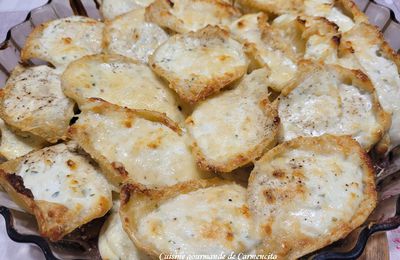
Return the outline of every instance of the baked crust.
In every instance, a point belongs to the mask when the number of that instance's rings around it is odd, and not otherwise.
[[[139,231],[140,225],[140,221],[151,213],[160,208],[164,204],[178,197],[190,196],[190,193],[209,188],[218,188],[227,185],[238,185],[231,181],[214,178],[215,179],[201,180],[179,183],[175,185],[161,189],[147,189],[142,186],[130,183],[125,183],[121,190],[121,201],[120,214],[123,227],[136,246],[151,256],[156,257],[162,253],[173,253],[171,247],[161,252],[159,248],[146,238],[142,238]],[[238,231],[229,229],[231,233],[226,238],[224,232],[228,225],[222,218],[217,219],[205,220],[214,223],[210,231],[206,232],[208,228],[202,226],[204,218],[199,215],[200,220],[192,222],[193,228],[189,232],[195,232],[199,227],[204,233],[194,235],[193,239],[203,239],[212,246],[216,243],[222,243],[217,237],[221,236],[221,238],[230,241],[237,238],[232,234]],[[206,207],[207,203],[222,203],[226,204],[226,201],[220,201],[214,196],[209,196],[214,198],[214,200],[197,202],[205,205],[199,207]],[[239,214],[240,217],[249,218],[246,205],[234,214]],[[182,208],[180,212],[186,212],[176,217],[179,219],[180,217],[185,218],[186,214],[190,214],[191,209],[187,208]],[[182,241],[178,240],[189,246],[193,245],[194,241]],[[230,248],[233,252],[237,252],[237,248]],[[190,205],[195,211],[196,205]],[[158,228],[154,227],[155,233]],[[228,222],[232,223],[229,218]],[[180,228],[185,229],[182,225]],[[226,213],[231,214],[232,212]]]
[[[276,107],[272,105],[268,99],[269,95],[267,81],[268,75],[264,69],[259,69],[244,77],[240,83],[234,89],[225,91],[198,104],[195,108],[191,116],[186,120],[186,124],[194,140],[193,146],[192,150],[196,156],[198,165],[203,169],[216,172],[230,172],[235,169],[249,163],[260,156],[267,149],[275,145],[277,139],[279,128],[279,119]]]
[[[157,24],[162,27],[178,33],[186,33],[192,31],[196,31],[210,25],[214,26],[217,25],[222,27],[230,24],[230,23],[241,15],[240,11],[233,6],[233,5],[222,0],[156,0],[146,8],[146,19]]]
[[[36,27],[29,35],[21,52],[21,60],[24,61],[34,58],[40,59],[49,62],[56,67],[62,69],[66,67],[70,62],[86,55],[95,54],[101,52],[102,33],[104,24],[96,20],[87,17],[79,16],[70,17],[54,20],[44,23]]]
[[[194,103],[204,99],[208,96],[218,92],[224,87],[241,77],[247,71],[248,61],[241,44],[231,38],[229,32],[222,29],[217,26],[208,26],[196,32],[191,32],[181,35],[176,35],[170,38],[157,49],[149,59],[149,63],[152,69],[159,75],[165,78],[169,83],[171,88],[176,91],[183,100],[189,103]]]
[[[37,221],[40,234],[52,241],[57,241],[78,227],[96,218],[103,216],[112,207],[111,191],[103,178],[90,163],[88,159],[78,153],[75,146],[71,144],[59,144],[54,146],[30,153],[25,156],[12,160],[6,162],[0,165],[0,183],[13,200],[28,212],[34,215]],[[35,172],[28,169],[24,170],[24,174],[36,175],[38,179],[39,183],[35,183],[43,190],[40,191],[32,186],[27,189],[26,180],[21,175],[21,167],[28,164],[32,167],[41,167],[40,164],[49,164],[49,171],[55,170],[51,174],[63,175],[67,173],[74,175],[73,179],[69,179],[68,176],[61,176],[57,181],[63,180],[61,185],[65,185],[69,186],[72,192],[79,192],[72,182],[77,181],[79,176],[79,182],[86,179],[94,184],[104,188],[101,193],[96,193],[89,199],[90,194],[83,195],[87,200],[91,200],[90,208],[78,203],[71,196],[64,203],[58,202],[54,202],[56,196],[66,191],[65,190],[59,191],[50,196],[36,193],[39,192],[44,192],[45,188],[52,189],[46,181],[40,180],[39,176],[45,174],[44,172]],[[57,161],[56,156],[63,156],[63,162]],[[67,170],[57,169],[55,167],[63,167]],[[91,172],[84,171],[89,168]],[[58,185],[55,182],[50,185]],[[78,172],[80,170],[86,172]]]
[[[187,137],[177,124],[163,114],[154,111],[123,108],[100,99],[91,98],[85,105],[81,107],[82,112],[78,121],[69,128],[69,136],[78,142],[81,147],[97,161],[110,182],[118,187],[127,179],[153,187],[169,185],[182,181],[201,178],[207,176],[196,167],[196,163],[190,152]]]
[[[111,20],[119,16],[129,12],[133,10],[144,8],[151,4],[155,0],[103,0],[100,4],[100,11],[105,20]]]
[[[321,63],[316,63],[305,60],[300,63],[298,75],[281,93],[281,97],[277,99],[279,116],[281,117],[282,127],[281,138],[286,141],[298,136],[318,136],[323,134],[346,135],[353,135],[368,152],[383,136],[391,125],[390,115],[383,110],[380,104],[372,83],[366,75],[358,70],[349,70],[337,65],[328,65]],[[294,114],[290,112],[290,100],[295,101],[295,96],[300,97],[309,91],[307,101],[302,105],[313,104],[320,96],[329,95],[324,88],[325,84],[330,84],[328,79],[322,77],[326,74],[334,76],[333,80],[338,81],[337,90],[336,92],[332,90],[332,94],[337,95],[340,104],[338,108],[345,111],[340,111],[340,116],[344,118],[338,124],[345,124],[347,113],[352,121],[350,128],[344,126],[338,130],[333,125],[331,129],[318,128],[318,124],[324,124],[324,116],[327,121],[332,114],[321,114],[322,118],[316,117],[310,127],[304,123],[305,128],[300,130],[301,133],[291,130],[293,126],[300,128],[302,124],[297,125],[291,118]],[[373,121],[368,126],[366,123],[368,118],[358,118],[363,122],[354,122],[358,115],[365,116],[366,112],[363,107],[358,107],[355,101],[348,100],[349,104],[345,106],[343,99],[354,98],[355,92],[348,97],[349,93],[343,92],[339,92],[346,87],[342,85],[355,87],[360,94],[360,98],[366,94],[371,104],[371,108],[365,108],[373,110]],[[309,114],[305,114],[301,117],[303,122],[310,121]],[[311,78],[320,73],[322,79],[317,79],[315,83]],[[305,86],[305,84],[312,84],[312,90]],[[333,104],[327,103],[323,105],[325,108]],[[319,107],[320,111],[325,111],[323,107]],[[319,84],[322,89],[318,90]],[[360,99],[360,104],[364,105]],[[296,106],[302,106],[301,103]],[[301,92],[301,88],[305,92]],[[310,96],[311,92],[314,96]]]
[[[64,139],[70,121],[74,114],[73,109],[75,104],[62,93],[61,86],[60,77],[57,71],[45,65],[27,68],[18,67],[13,73],[2,90],[0,104],[0,114],[3,120],[8,124],[22,131],[31,133],[41,137],[53,143],[60,139]]]
[[[106,21],[103,33],[103,45],[104,51],[110,54],[116,54],[123,55],[141,62],[147,64],[149,55],[151,55],[158,46],[169,38],[168,34],[156,24],[145,21],[145,8],[140,8],[119,16],[112,20]]]
[[[320,137],[306,138],[300,137],[277,146],[265,154],[260,160],[255,163],[255,167],[250,176],[248,189],[249,205],[254,218],[258,221],[258,227],[264,238],[263,244],[257,249],[257,253],[273,252],[280,257],[287,259],[295,259],[330,244],[335,241],[344,237],[364,222],[375,207],[377,199],[375,187],[374,172],[370,159],[363,149],[351,138],[346,136],[340,137],[325,135]],[[297,223],[292,222],[290,215],[291,210],[301,210],[310,196],[316,197],[317,193],[326,191],[341,193],[351,193],[347,190],[359,192],[340,199],[349,199],[342,207],[343,218],[339,218],[335,210],[333,215],[328,210],[324,216],[315,211],[315,215],[308,219],[309,214],[299,215]],[[344,179],[348,177],[352,180],[354,172],[343,172],[340,167],[332,172],[328,164],[321,164],[321,173],[307,171],[307,166],[299,167],[297,163],[307,163],[307,157],[296,157],[296,151],[307,151],[315,155],[332,156],[336,154],[346,159],[358,167],[362,176],[359,182],[347,183]],[[309,181],[321,178],[334,178],[334,174],[341,175],[336,181],[324,182],[324,190],[310,190],[312,187]],[[323,197],[319,197],[319,202],[314,201],[308,204],[327,210]],[[283,216],[287,217],[284,224],[277,227],[274,223],[280,221]],[[329,231],[320,234],[318,228],[320,224],[325,231],[326,223]],[[293,166],[282,164],[285,158],[292,160]],[[306,222],[319,224],[312,224],[317,230],[307,229]],[[351,204],[356,197],[360,204]],[[335,220],[330,220],[327,216],[333,216]],[[314,161],[319,157],[313,157]],[[334,203],[340,203],[336,199]],[[316,216],[321,216],[319,220]]]
[[[142,109],[153,110],[165,114],[176,122],[180,122],[184,120],[183,115],[179,109],[180,104],[174,92],[168,88],[162,80],[147,66],[137,61],[121,55],[105,54],[94,55],[86,56],[71,63],[64,72],[62,76],[62,87],[65,95],[76,101],[80,107],[86,103],[88,98],[101,98],[108,102],[124,107],[135,109]]]

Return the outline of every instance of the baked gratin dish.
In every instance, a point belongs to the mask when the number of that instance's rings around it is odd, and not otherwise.
[[[1,155],[6,161],[0,165],[0,184],[15,202],[36,218],[40,234],[51,241],[58,241],[83,225],[101,217],[107,217],[97,241],[102,259],[158,259],[168,255],[273,255],[280,259],[298,259],[345,237],[365,222],[377,204],[376,174],[370,154],[383,157],[400,144],[400,57],[388,45],[381,34],[351,0],[102,0],[100,9],[104,20],[75,16],[50,21],[37,26],[30,34],[21,52],[21,63],[15,68],[0,94]],[[44,61],[43,65],[32,66],[31,59]]]

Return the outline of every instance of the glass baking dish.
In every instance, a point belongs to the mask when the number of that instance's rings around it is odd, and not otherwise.
[[[395,229],[400,225],[400,146],[391,152],[384,160],[376,161],[375,167],[377,171],[377,185],[379,196],[379,202],[377,207],[365,224],[352,232],[349,236],[303,258],[306,259],[354,259],[361,255],[370,236],[377,232]],[[83,226],[56,243],[48,241],[38,235],[35,219],[31,216],[25,213],[7,197],[6,193],[0,190],[0,213],[5,219],[7,233],[12,240],[23,243],[33,243],[39,246],[47,259],[101,259],[97,246],[97,237],[105,217],[93,221]],[[19,62],[20,50],[29,34],[35,26],[47,21],[73,15],[80,15],[87,16],[97,19],[102,19],[96,0],[52,0],[43,6],[31,11],[23,22],[10,29],[4,42],[0,43],[0,88],[4,85],[10,73]],[[400,4],[397,9],[386,1],[379,0],[375,2],[367,0],[356,0],[357,5],[366,13],[372,23],[378,26],[393,49],[399,52],[400,48],[400,24],[396,21],[396,17],[400,17]],[[38,65],[44,63],[33,59],[29,65]]]

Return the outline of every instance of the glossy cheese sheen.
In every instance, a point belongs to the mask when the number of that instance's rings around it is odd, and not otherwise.
[[[72,61],[78,59],[83,56],[93,54],[100,53],[102,49],[102,35],[104,24],[93,19],[78,16],[75,16],[51,21],[37,28],[37,32],[34,31],[28,39],[25,48],[30,49],[26,52],[32,52],[29,56],[46,60],[62,70]]]
[[[138,225],[137,238],[152,244],[159,252],[175,252],[179,254],[218,254],[222,253],[229,254],[232,252],[245,252],[254,247],[258,241],[252,237],[250,232],[252,225],[246,202],[246,189],[236,184],[227,184],[219,186],[201,189],[177,196],[162,203],[157,209],[140,219]]]
[[[111,191],[107,182],[101,173],[88,162],[87,158],[79,155],[68,150],[67,144],[59,144],[26,155],[22,163],[15,173],[23,178],[25,187],[31,190],[35,199],[50,202],[62,204],[68,208],[77,210],[77,214],[82,216],[96,206],[96,203],[101,197],[111,199]]]
[[[329,21],[333,22],[338,25],[341,32],[345,32],[350,30],[354,26],[354,22],[351,18],[347,16],[338,8],[333,5],[335,1],[331,0],[305,0],[304,7],[304,11],[306,15],[315,16],[319,16],[327,18]]]
[[[147,109],[164,113],[173,120],[178,122],[183,120],[183,116],[178,108],[179,105],[173,93],[146,65],[135,62],[118,55],[99,55],[95,56],[86,57],[71,64],[63,75],[63,88],[65,93],[80,105],[82,105],[86,102],[86,98],[94,97],[103,99],[111,103],[134,109]]]
[[[109,19],[113,19],[120,15],[136,9],[140,9],[147,6],[153,2],[155,0],[103,0],[100,9],[104,18]]]
[[[371,79],[376,89],[382,107],[392,115],[392,125],[389,131],[389,133],[393,147],[400,144],[400,102],[399,104],[400,96],[400,75],[395,63],[387,58],[380,56],[378,56],[379,50],[376,46],[368,48],[364,48],[363,53],[357,54],[359,62],[364,70]]]
[[[188,128],[204,158],[210,166],[218,167],[217,164],[227,164],[219,170],[230,171],[244,164],[258,156],[264,149],[274,141],[278,127],[275,122],[277,114],[268,102],[268,88],[267,81],[268,75],[264,69],[259,69],[246,76],[233,90],[228,90],[199,104],[194,110],[191,116],[187,121]],[[244,160],[238,164],[234,160]],[[258,148],[259,151],[253,152]]]
[[[109,53],[118,54],[126,56],[145,63],[148,61],[148,56],[152,54],[159,45],[168,39],[168,34],[163,31],[159,26],[153,23],[146,22],[144,15],[146,10],[142,8],[130,12],[113,20],[106,24],[104,34],[107,47],[106,48]]]
[[[200,178],[202,174],[197,168],[196,164],[189,149],[189,142],[185,133],[180,135],[162,123],[155,121],[151,121],[140,117],[132,118],[133,117],[120,111],[99,113],[89,112],[81,114],[76,127],[84,129],[79,138],[85,138],[82,145],[85,150],[86,145],[92,147],[92,152],[96,154],[94,157],[103,156],[107,164],[115,163],[124,167],[127,173],[127,177],[142,184],[151,186],[170,185],[183,181]]]
[[[275,90],[280,92],[287,82],[293,78],[297,69],[297,65],[295,60],[287,55],[284,50],[279,47],[276,47],[279,40],[281,45],[281,39],[275,39],[279,37],[267,23],[267,18],[262,12],[257,14],[249,14],[242,17],[236,21],[230,26],[233,36],[235,37],[243,43],[252,44],[250,52],[250,56],[257,60],[262,65],[266,65],[269,70],[268,84]],[[267,34],[268,38],[264,38],[263,34]]]
[[[6,125],[4,121],[0,119],[1,142],[0,143],[0,153],[6,160],[11,160],[24,155],[30,152],[44,147],[47,142],[43,139],[39,137],[25,132],[17,134],[16,132],[7,125]]]
[[[204,98],[212,93],[217,91],[231,82],[244,74],[247,68],[247,58],[241,44],[229,37],[229,33],[217,27],[207,27],[198,32],[181,35],[176,35],[172,37],[159,47],[152,56],[150,63],[152,67],[156,72],[164,77],[170,82],[170,86],[184,99],[190,102],[194,102]]]
[[[66,130],[73,115],[73,109],[74,103],[63,94],[61,87],[60,76],[57,71],[45,65],[23,69],[18,73],[12,74],[3,91],[4,95],[1,101],[1,111],[3,119],[9,124],[23,131],[27,131],[40,136],[52,142],[60,138],[64,135]]]
[[[257,162],[249,178],[248,197],[251,213],[255,220],[259,235],[263,237],[263,247],[258,247],[257,252],[273,252],[283,259],[295,259],[325,246],[345,236],[351,231],[363,223],[376,205],[376,196],[373,170],[364,151],[355,141],[348,137],[337,137],[325,135],[317,138],[298,138],[292,141],[283,143],[268,152]]]
[[[299,136],[319,136],[326,133],[338,135],[350,135],[354,138],[364,147],[369,148],[374,142],[374,135],[381,127],[377,121],[376,115],[372,105],[372,97],[370,93],[363,90],[356,86],[346,84],[340,81],[332,71],[319,71],[309,76],[285,97],[280,100],[278,111],[282,124],[282,134],[283,140],[290,140]]]
[[[167,28],[179,33],[184,33],[192,31],[196,31],[205,27],[208,25],[217,25],[223,27],[229,25],[232,21],[240,16],[240,12],[229,3],[222,0],[175,0],[171,1],[167,0],[157,0],[147,8],[147,16],[148,20],[156,23],[162,27]]]
[[[320,235],[328,234],[335,224],[335,220],[342,219],[348,221],[362,200],[362,182],[363,172],[357,163],[347,159],[342,154],[328,155],[318,155],[313,152],[297,149],[286,153],[275,160],[271,161],[268,165],[257,165],[256,171],[267,173],[267,176],[261,176],[256,179],[256,184],[265,181],[265,186],[276,198],[288,190],[295,190],[297,177],[301,180],[303,184],[301,190],[297,195],[289,193],[294,196],[289,204],[281,204],[279,209],[277,204],[269,206],[263,208],[260,214],[266,214],[267,220],[272,208],[276,208],[276,214],[273,215],[277,220],[274,228],[289,230],[297,225],[301,232],[308,236],[316,238]],[[285,183],[285,179],[281,180],[272,177],[272,173],[278,169],[283,172],[289,175],[289,180],[292,176],[295,178]],[[298,177],[291,167],[293,165],[301,166],[298,175]],[[257,209],[262,205],[256,205]]]

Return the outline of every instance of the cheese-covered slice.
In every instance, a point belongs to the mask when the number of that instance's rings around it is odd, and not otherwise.
[[[182,35],[178,34],[170,38],[158,48],[150,58],[149,63],[154,71],[168,80],[171,88],[175,90],[183,100],[192,103],[199,101],[216,92],[230,83],[239,78],[245,73],[247,69],[248,61],[241,44],[230,37],[228,32],[216,26],[209,26],[196,32],[191,32]]]
[[[155,0],[103,0],[100,4],[100,10],[102,14],[105,19],[110,20],[115,18],[118,16],[126,13],[136,9],[140,9],[146,7],[151,4]]]
[[[298,138],[280,145],[269,151],[257,162],[249,178],[248,193],[248,200],[251,213],[255,220],[259,236],[263,238],[263,243],[257,248],[256,252],[273,252],[281,259],[296,259],[342,238],[363,223],[375,207],[377,198],[374,179],[374,172],[369,157],[358,144],[349,137],[338,137],[325,135],[321,137]]]
[[[343,0],[304,0],[304,4],[303,9],[304,14],[311,16],[317,16],[324,17],[330,21],[338,25],[341,32],[345,32],[351,29],[357,23],[364,22],[368,22],[367,18],[357,7],[353,1]]]
[[[273,19],[272,27],[277,30],[282,37],[286,42],[290,42],[293,50],[296,54],[298,58],[321,60],[327,63],[333,63],[337,62],[338,56],[337,58],[338,46],[340,41],[340,37],[337,26],[323,17],[304,16],[306,15],[297,16],[292,14],[285,14]]]
[[[213,25],[226,26],[241,15],[240,11],[236,9],[233,5],[222,0],[155,0],[146,10],[146,19],[155,23],[164,28],[166,28],[179,33],[184,33],[192,31],[196,31],[205,27],[208,25]]]
[[[360,24],[347,33],[344,34],[342,42],[346,53],[340,62],[342,66],[361,69],[371,80],[376,90],[380,103],[385,111],[391,114],[392,118],[392,123],[389,132],[391,147],[392,148],[400,144],[400,57],[394,53],[394,52],[384,40],[383,36],[374,26],[366,24]]]
[[[261,13],[257,13],[255,14],[248,14],[243,16],[230,25],[230,29],[234,38],[236,38],[246,46],[246,52],[250,57],[252,62],[250,66],[251,69],[262,67],[265,67],[269,70],[268,85],[276,91],[281,91],[284,87],[293,77],[297,69],[296,53],[288,43],[282,36],[279,31],[269,26],[267,14]]]
[[[8,124],[22,131],[31,133],[42,137],[50,142],[55,142],[59,139],[64,137],[71,118],[73,117],[73,111],[74,103],[67,97],[63,93],[61,87],[60,76],[57,71],[47,66],[41,66],[25,68],[18,67],[12,74],[5,87],[2,91],[2,96],[0,102],[0,113],[3,120]]]
[[[121,207],[120,212],[124,228],[132,240],[139,246],[145,249],[151,256],[157,256],[162,253],[167,254],[175,253],[181,255],[214,255],[249,252],[259,241],[253,234],[253,222],[247,205],[245,188],[233,182],[215,179],[209,180],[186,182],[159,190],[144,189],[128,183],[123,186],[121,193]]]
[[[42,149],[47,143],[43,138],[33,135],[29,133],[17,131],[13,129],[2,120],[0,118],[0,129],[1,133],[0,150],[0,155],[6,159],[11,160],[24,155],[34,150]]]
[[[203,177],[203,173],[197,169],[196,163],[189,149],[189,141],[187,135],[172,121],[160,113],[143,110],[132,110],[116,106],[103,101],[90,100],[92,101],[81,107],[82,111],[77,122],[70,129],[71,137],[77,141],[102,167],[107,174],[110,181],[116,185],[127,179],[146,185],[155,186],[171,185],[179,182]]]
[[[93,164],[89,157],[81,153],[76,145],[62,143],[33,152],[14,160],[8,161],[0,165],[0,183],[16,202],[20,204],[37,218],[40,233],[54,241],[58,240],[78,227],[96,218],[103,216],[112,206],[111,190],[106,180],[101,173]]]
[[[299,10],[303,4],[304,0],[236,0],[234,4],[238,6],[242,9],[247,10],[256,10],[263,11],[267,13],[279,14],[286,13],[290,13],[295,12]]]
[[[107,219],[103,225],[99,235],[98,242],[98,246],[101,257],[104,260],[150,260],[145,254],[140,252],[123,229],[120,217],[118,212],[119,208],[119,203],[115,203],[113,207],[111,215]]]
[[[29,36],[21,53],[21,59],[25,61],[32,58],[37,58],[49,62],[61,70],[62,70],[72,61],[78,59],[83,56],[93,54],[100,53],[102,50],[102,36],[104,24],[96,20],[90,18],[78,16],[71,16],[73,17],[64,18],[50,21],[40,25],[33,30]]]
[[[242,81],[233,89],[221,93],[202,102],[195,107],[193,113],[186,121],[190,133],[194,139],[193,150],[197,157],[199,166],[209,170],[225,172],[229,172],[250,162],[261,155],[266,148],[274,144],[278,133],[279,121],[276,108],[271,105],[268,99],[268,88],[267,81],[268,75],[265,69],[259,69],[244,77]]]
[[[359,71],[351,71],[338,66],[328,65],[305,64],[302,67],[297,80],[286,88],[279,99],[278,111],[282,126],[281,136],[284,141],[290,140],[299,136],[319,136],[327,133],[335,135],[350,135],[361,144],[361,146],[368,150],[379,141],[389,126],[390,121],[387,114],[383,110],[380,105],[371,82],[366,75]]]
[[[149,55],[153,54],[154,50],[162,43],[168,39],[168,34],[156,24],[145,21],[145,9],[141,8],[130,12],[105,23],[104,36],[104,41],[106,52],[113,54],[120,54],[142,62],[147,63]]]
[[[130,108],[137,109],[145,109],[152,110],[164,113],[172,119],[178,122],[183,120],[182,114],[179,110],[179,104],[174,94],[151,69],[145,65],[125,57],[118,55],[94,55],[84,57],[70,64],[62,76],[62,87],[66,95],[73,99],[81,106],[86,103],[87,98],[95,97],[103,99],[111,103]]]

